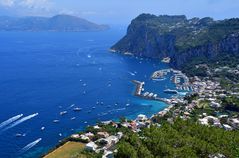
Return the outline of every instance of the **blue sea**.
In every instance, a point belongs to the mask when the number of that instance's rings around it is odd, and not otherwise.
[[[123,29],[114,28],[110,30],[102,32],[83,32],[79,33],[63,32],[0,32],[0,141],[0,158],[31,157],[38,157],[56,145],[62,139],[77,131],[83,130],[88,125],[92,125],[98,121],[113,120],[123,116],[130,118],[134,118],[141,113],[150,116],[168,106],[164,103],[146,100],[133,96],[135,85],[130,81],[135,79],[146,82],[145,90],[159,94],[162,97],[172,97],[163,93],[163,90],[174,86],[170,81],[169,76],[166,80],[160,81],[151,81],[150,77],[153,71],[161,69],[168,68],[168,65],[163,64],[157,60],[147,59],[143,59],[111,53],[107,50],[117,41],[124,36],[127,30]],[[83,108],[79,113],[72,110],[76,107]],[[64,116],[59,114],[63,111],[68,111]],[[53,123],[53,120],[59,120],[59,123]],[[21,136],[16,136],[16,134],[21,134]],[[41,130],[42,126],[46,129]]]

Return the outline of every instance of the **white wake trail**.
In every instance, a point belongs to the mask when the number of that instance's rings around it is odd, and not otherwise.
[[[23,118],[15,122],[4,129],[2,130],[5,131],[18,125],[34,117],[38,115],[38,113],[37,113],[30,115]]]
[[[13,117],[12,117],[5,121],[0,124],[0,129],[12,123],[13,122],[14,122],[23,116],[23,114],[18,114],[20,115],[17,115]]]
[[[42,139],[43,138],[40,138],[36,140],[35,141],[30,143],[20,150],[20,153],[23,153],[27,151],[39,143]]]

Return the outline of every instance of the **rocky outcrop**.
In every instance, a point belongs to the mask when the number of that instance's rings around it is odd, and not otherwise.
[[[216,43],[209,43],[205,45],[192,48],[189,49],[183,52],[179,55],[176,53],[174,53],[170,55],[174,62],[171,64],[176,67],[180,67],[184,65],[184,63],[196,58],[203,58],[212,59],[217,56],[226,54],[227,53],[235,54],[239,54],[239,33],[237,34],[232,34]]]
[[[183,66],[185,62],[187,62],[195,58],[205,57],[209,59],[221,54],[228,53],[239,53],[239,19],[230,19],[219,21],[215,21],[211,18],[206,17],[201,19],[198,18],[188,19],[184,16],[169,16],[165,15],[161,16],[157,16],[148,14],[142,14],[132,21],[128,28],[126,36],[122,38],[119,42],[112,46],[112,50],[123,53],[127,52],[137,56],[155,58],[172,57],[172,66],[179,67]]]

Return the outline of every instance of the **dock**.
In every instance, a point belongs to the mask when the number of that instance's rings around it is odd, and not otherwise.
[[[133,83],[136,84],[136,89],[134,95],[137,96],[141,96],[142,90],[143,92],[143,87],[145,83],[143,82],[138,81],[136,80],[132,80]]]
[[[132,82],[136,85],[136,89],[134,93],[135,96],[140,97],[144,99],[158,101],[164,102],[168,104],[169,104],[171,103],[167,100],[169,99],[163,98],[158,97],[158,95],[151,92],[149,92],[141,93],[145,90],[144,89],[145,82],[141,82],[136,80],[132,80]]]

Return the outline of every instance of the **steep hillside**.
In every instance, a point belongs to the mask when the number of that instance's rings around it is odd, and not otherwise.
[[[198,18],[187,19],[185,15],[176,16],[172,16],[164,15],[158,16],[147,14],[141,14],[131,22],[129,26],[127,31],[127,35],[112,47],[113,50],[124,53],[127,52],[139,56],[155,58],[171,57],[173,59],[172,66],[179,67],[183,66],[187,62],[195,58],[200,58],[204,57],[209,59],[222,54],[228,53],[235,54],[239,53],[239,19],[237,18],[216,21],[211,18],[207,17],[202,19]]]

